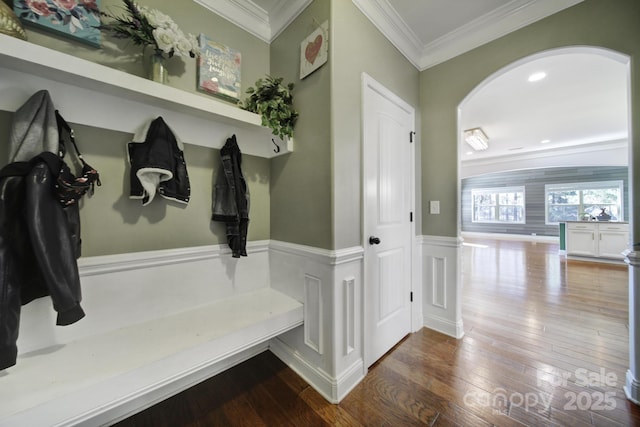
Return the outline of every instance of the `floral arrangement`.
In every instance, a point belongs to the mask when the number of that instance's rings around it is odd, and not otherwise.
[[[129,39],[135,44],[143,47],[152,46],[157,54],[167,57],[172,57],[173,55],[194,57],[198,49],[198,41],[193,34],[184,34],[169,16],[157,10],[138,5],[133,0],[123,0],[125,14],[121,16],[112,15],[102,11],[100,15],[113,19],[112,23],[100,25],[100,28],[108,31],[118,38]]]

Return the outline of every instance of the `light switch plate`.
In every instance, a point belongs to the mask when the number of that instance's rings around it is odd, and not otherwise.
[[[440,202],[438,201],[430,201],[430,214],[440,214]]]

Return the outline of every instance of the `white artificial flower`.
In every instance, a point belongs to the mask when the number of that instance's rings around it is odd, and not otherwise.
[[[174,49],[176,39],[176,35],[173,31],[163,28],[157,28],[153,30],[153,35],[156,42],[158,48],[167,54],[171,54]]]
[[[150,9],[145,7],[140,9],[143,14],[147,19],[150,25],[151,25],[155,28],[171,28],[176,25],[171,18],[167,15],[163,13],[156,9]]]
[[[183,35],[176,40],[175,49],[175,54],[179,56],[183,56],[187,57],[190,56],[190,52],[192,51],[192,44],[190,40]]]

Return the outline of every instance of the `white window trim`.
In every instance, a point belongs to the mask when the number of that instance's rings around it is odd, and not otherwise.
[[[471,188],[471,219],[472,223],[481,224],[526,224],[526,201],[525,186],[515,186],[511,187],[503,187],[481,188]],[[475,211],[475,195],[483,193],[508,193],[510,192],[518,192],[522,193],[522,208],[523,210],[522,221],[504,221],[496,220],[492,221],[484,220],[476,220],[474,215]],[[500,207],[498,199],[496,202],[496,209]],[[496,212],[496,217],[498,217],[498,212]],[[511,207],[515,205],[507,205]]]
[[[548,214],[549,214],[548,192],[551,191],[597,189],[618,187],[620,191],[620,217],[617,221],[624,221],[624,181],[620,180],[615,180],[611,181],[581,182],[558,184],[545,184],[545,191],[544,195],[545,201],[545,225],[558,225],[560,222],[549,222]]]

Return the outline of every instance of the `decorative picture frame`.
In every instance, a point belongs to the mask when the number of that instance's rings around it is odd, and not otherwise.
[[[241,93],[241,53],[238,51],[220,43],[214,41],[204,34],[199,34],[199,41],[200,50],[197,61],[197,89],[204,92],[220,97],[229,101],[236,102],[240,99]]]
[[[52,32],[95,47],[101,47],[100,16],[100,0],[13,0],[13,6],[14,12],[22,22],[44,30]]]
[[[328,21],[326,21],[321,24],[307,37],[301,42],[300,49],[300,79],[304,78],[316,70],[325,63],[327,62],[328,56],[328,45],[329,41],[328,36]]]

